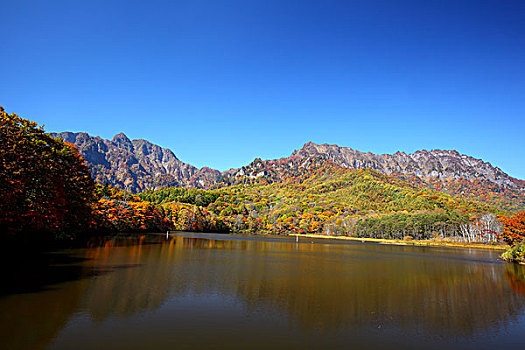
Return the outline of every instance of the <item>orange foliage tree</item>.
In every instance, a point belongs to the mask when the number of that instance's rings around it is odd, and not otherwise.
[[[162,232],[166,230],[173,229],[173,226],[160,207],[155,206],[149,202],[143,201],[135,197],[130,200],[123,201],[118,198],[105,198],[103,197],[93,204],[93,219],[92,228],[97,231],[108,232],[134,232],[139,231]]]
[[[512,216],[508,217],[503,220],[503,225],[504,225],[502,234],[500,236],[505,242],[511,246],[514,246],[523,242],[525,238],[525,211],[521,211]]]

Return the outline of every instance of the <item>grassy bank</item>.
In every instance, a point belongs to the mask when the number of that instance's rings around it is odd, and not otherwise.
[[[365,242],[371,242],[380,244],[384,244],[414,246],[437,246],[441,247],[464,248],[489,249],[492,250],[505,250],[509,247],[504,244],[492,245],[476,243],[464,243],[444,241],[434,240],[409,240],[411,241],[403,240],[380,239],[372,238],[362,238],[343,236],[333,236],[313,234],[300,234],[299,238],[333,239],[338,240],[345,240]],[[289,236],[295,236],[294,234]]]

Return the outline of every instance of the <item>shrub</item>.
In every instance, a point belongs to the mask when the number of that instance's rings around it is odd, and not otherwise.
[[[520,244],[509,248],[508,250],[501,255],[501,258],[505,261],[510,262],[514,262],[518,263],[525,264],[525,244]]]

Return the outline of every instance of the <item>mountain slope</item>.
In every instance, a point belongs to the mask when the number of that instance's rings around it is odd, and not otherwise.
[[[108,183],[120,189],[127,189],[136,192],[151,188],[176,186],[177,187],[208,187],[215,183],[220,172],[209,168],[200,169],[179,160],[171,150],[166,149],[142,139],[131,140],[123,133],[116,134],[112,140],[107,140],[84,133],[61,132],[63,133],[50,133],[54,137],[58,137],[77,146],[81,154],[88,163],[91,172],[94,179],[101,184]]]
[[[309,164],[308,170],[287,179],[283,182],[242,184],[211,190],[169,188],[140,193],[138,196],[144,200],[165,206],[178,205],[182,203],[200,206],[216,216],[212,219],[222,223],[233,232],[300,233],[319,233],[367,237],[373,232],[374,237],[403,239],[408,235],[416,239],[442,238],[447,237],[455,241],[465,239],[461,227],[467,228],[471,217],[481,217],[487,213],[498,213],[497,209],[479,202],[460,199],[441,192],[424,190],[405,181],[383,174],[371,169],[350,170],[331,164]],[[480,237],[480,241],[494,237]],[[494,214],[486,214],[491,218],[495,218]]]
[[[309,142],[302,148],[291,155],[306,158],[321,156],[337,165],[351,169],[371,168],[387,175],[396,174],[411,174],[419,177],[456,178],[462,178],[468,180],[486,180],[499,185],[507,186],[511,188],[523,188],[523,182],[509,176],[500,169],[478,159],[461,154],[454,150],[424,150],[409,154],[402,152],[391,154],[376,155],[369,152],[365,153],[346,147],[325,144],[319,145]]]
[[[232,169],[223,173],[220,180],[228,185],[247,183],[263,183],[284,182],[317,164],[331,164],[344,168],[353,170],[364,169],[371,169],[392,177],[407,181],[415,186],[438,191],[471,200],[475,200],[490,204],[505,210],[514,210],[525,209],[525,182],[511,177],[498,168],[479,159],[460,154],[456,151],[431,150],[418,151],[412,154],[401,153],[377,155],[370,153],[365,153],[348,148],[325,144],[319,145],[309,142],[302,148],[293,152],[291,156],[275,160],[262,161],[258,159],[246,166],[239,169]]]
[[[419,188],[431,189],[467,199],[481,201],[505,210],[516,210],[525,208],[525,182],[514,178],[489,163],[457,152],[444,150],[418,151],[412,154],[402,153],[375,155],[335,145],[308,143],[288,157],[272,160],[255,159],[252,163],[237,169],[232,169],[222,172],[208,168],[200,169],[180,161],[171,150],[160,147],[145,140],[129,140],[122,132],[109,141],[83,133],[62,132],[51,136],[59,137],[76,145],[88,163],[94,179],[100,183],[108,183],[120,189],[128,189],[134,192],[164,187],[202,188],[206,189],[243,184],[260,184],[283,183],[307,176],[312,169],[325,165],[335,166],[352,170],[365,169],[375,170],[385,175],[406,181]]]

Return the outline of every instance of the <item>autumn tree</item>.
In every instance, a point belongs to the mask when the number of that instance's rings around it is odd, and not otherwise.
[[[94,192],[94,183],[90,176],[88,168],[75,146],[45,134],[44,129],[35,122],[22,118],[15,114],[8,114],[0,106],[0,230],[3,236],[14,237],[34,233],[49,233],[64,238],[86,228],[91,219],[91,208]]]
[[[504,225],[502,234],[500,236],[505,242],[511,246],[514,246],[521,243],[525,240],[525,211],[522,211],[508,217],[503,220],[503,225]]]

